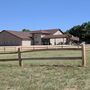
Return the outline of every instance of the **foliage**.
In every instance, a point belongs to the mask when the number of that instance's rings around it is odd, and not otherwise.
[[[30,32],[30,30],[28,29],[22,29],[22,32]]]
[[[90,22],[86,22],[80,25],[77,25],[66,31],[68,33],[74,36],[80,37],[79,38],[81,42],[84,41],[87,43],[90,43]]]

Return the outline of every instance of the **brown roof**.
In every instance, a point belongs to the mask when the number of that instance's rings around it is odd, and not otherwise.
[[[38,30],[36,31],[32,31],[29,33],[34,34],[51,34],[47,31],[43,30]]]
[[[60,37],[58,38],[62,37],[66,37],[62,35],[52,35],[58,31],[62,32],[63,33],[60,29],[48,29],[46,30],[40,30],[27,32],[18,31],[8,30],[3,30],[1,33],[5,31],[21,39],[26,39],[24,40],[29,39],[32,37],[32,34],[44,34],[47,35],[43,38],[51,38],[49,37],[54,38]]]
[[[52,35],[58,31],[61,31],[59,32],[64,33],[59,29],[48,29],[46,30],[37,30],[29,32],[31,33],[36,33],[47,34],[51,34]]]
[[[15,31],[7,30],[3,30],[2,32],[6,31],[7,32],[14,35],[15,36],[21,39],[29,39],[33,36],[29,33],[31,32],[25,32]]]
[[[68,38],[68,36],[66,35],[47,35],[42,38],[53,38],[51,39],[58,38]]]
[[[53,35],[55,33],[58,31],[61,31],[59,32],[64,33],[59,29],[47,29],[49,30],[44,30],[46,31]]]

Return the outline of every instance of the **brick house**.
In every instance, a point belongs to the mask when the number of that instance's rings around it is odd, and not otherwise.
[[[59,29],[50,29],[48,30],[41,30],[26,32],[16,31],[8,30],[4,30],[0,32],[0,46],[23,46],[38,45],[51,45],[49,44],[53,45],[64,44],[67,42],[67,35],[63,35],[65,34]]]

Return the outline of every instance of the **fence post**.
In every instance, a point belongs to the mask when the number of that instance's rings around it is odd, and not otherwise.
[[[4,47],[4,54],[5,52],[5,45]]]
[[[18,54],[19,66],[22,66],[22,62],[21,55],[20,48],[18,48]]]
[[[85,48],[85,44],[82,44],[82,66],[84,66],[85,68],[86,64],[86,53]]]

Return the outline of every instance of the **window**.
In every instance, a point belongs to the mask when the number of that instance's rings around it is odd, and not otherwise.
[[[39,41],[35,41],[35,43],[39,43]]]

